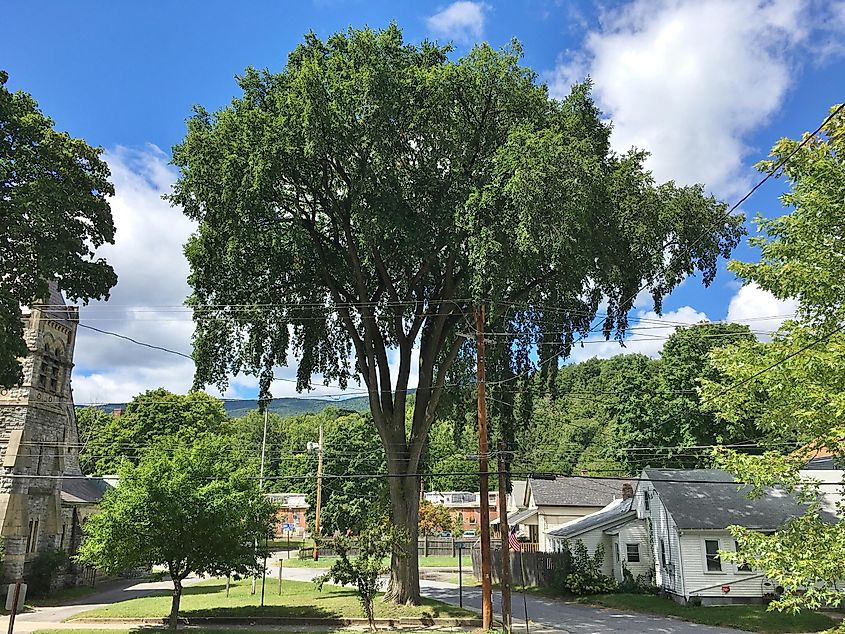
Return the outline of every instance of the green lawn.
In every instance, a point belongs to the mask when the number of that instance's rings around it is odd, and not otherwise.
[[[836,622],[822,614],[807,612],[795,615],[767,611],[764,605],[745,605],[694,607],[681,606],[672,600],[651,595],[618,593],[614,594],[596,595],[579,598],[578,602],[624,610],[672,616],[693,622],[707,625],[731,627],[754,632],[771,633],[816,632],[832,627]]]
[[[337,558],[335,557],[321,557],[316,563],[312,558],[305,559],[293,558],[289,560],[285,557],[281,557],[284,567],[309,568],[329,568]],[[447,556],[419,556],[419,567],[458,567],[458,558]],[[464,557],[463,566],[471,568],[471,562],[468,557]],[[274,565],[280,557],[273,557]]]
[[[265,607],[260,606],[260,582],[256,595],[250,595],[250,580],[243,580],[232,583],[229,598],[225,593],[225,580],[214,579],[186,588],[182,598],[180,616],[191,617],[223,616],[232,617],[252,617],[257,616],[314,618],[365,617],[354,589],[328,585],[319,593],[312,582],[284,581],[282,596],[277,595],[277,584],[268,579],[265,595]],[[164,617],[169,613],[171,597],[164,593],[159,595],[128,600],[78,614],[70,619],[97,617],[133,618]],[[424,599],[422,606],[399,606],[376,600],[376,618],[423,617],[475,617],[474,613],[436,601]]]

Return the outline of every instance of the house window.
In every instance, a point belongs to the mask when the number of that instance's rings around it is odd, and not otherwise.
[[[743,572],[750,572],[751,570],[751,566],[747,564],[742,564],[744,565],[737,565],[737,570]],[[738,542],[736,540],[735,543],[735,548],[736,552],[740,552],[740,547]]]
[[[620,562],[620,557],[619,546],[617,542],[614,542],[614,552],[615,562],[618,563]]]
[[[645,511],[650,511],[650,495],[648,490],[644,494],[644,503]]]
[[[662,537],[660,540],[660,560],[662,568],[666,568],[667,564],[665,542]]]
[[[628,562],[636,563],[640,562],[639,543],[626,543],[626,558]]]
[[[476,524],[477,520],[475,514],[471,514],[468,521],[470,522],[468,523],[472,525]]]
[[[705,540],[705,551],[706,567],[708,572],[719,572],[722,570],[721,563],[718,552],[719,548],[719,540]]]
[[[27,554],[36,552],[37,547],[39,528],[39,518],[29,519],[29,527],[26,551]]]

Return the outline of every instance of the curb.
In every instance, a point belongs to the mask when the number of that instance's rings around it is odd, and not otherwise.
[[[300,625],[309,626],[366,626],[370,624],[366,618],[324,617],[258,617],[180,617],[178,623],[185,625],[269,625],[292,626]],[[482,620],[475,618],[457,618],[402,617],[398,618],[375,618],[376,626],[399,627],[437,626],[444,627],[482,627]],[[94,624],[149,625],[167,625],[168,618],[143,618],[91,617],[90,618],[68,619],[65,623]]]

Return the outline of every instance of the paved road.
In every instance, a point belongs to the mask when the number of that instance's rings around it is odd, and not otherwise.
[[[173,589],[171,581],[149,582],[136,580],[123,580],[103,585],[96,593],[72,600],[61,606],[36,608],[17,615],[15,622],[15,633],[25,633],[44,628],[82,627],[99,629],[96,625],[65,624],[61,622],[81,612],[129,599],[152,595]],[[9,616],[0,616],[0,631],[8,631]],[[197,577],[190,577],[183,582],[189,586],[203,580]],[[103,625],[102,628],[115,628],[115,625]]]
[[[748,634],[740,630],[695,624],[672,618],[632,613],[565,602],[528,594],[526,598],[531,634],[553,633],[584,634],[652,633],[661,634]],[[446,602],[455,605],[459,605],[459,587],[455,584],[421,579],[421,592],[426,597]],[[476,587],[463,588],[463,606],[480,612],[481,602],[480,589]],[[299,580],[309,580],[325,571],[311,569],[283,568],[283,578]],[[512,598],[514,616],[521,616],[523,612],[522,594],[515,593]],[[514,628],[516,632],[524,632],[525,618],[514,618]],[[494,592],[494,613],[501,616],[500,594]]]
[[[531,634],[607,634],[628,633],[685,634],[748,634],[738,630],[693,624],[671,618],[630,613],[570,603],[529,595],[525,597],[529,614]],[[172,588],[170,582],[140,582],[136,580],[119,582],[105,587],[95,594],[84,597],[59,607],[39,608],[17,616],[15,630],[19,633],[27,633],[37,629],[78,627],[82,625],[61,622],[80,612],[136,597],[146,596]],[[455,584],[435,581],[421,580],[422,595],[455,605],[459,604],[459,587]],[[283,579],[309,581],[325,570],[284,567]],[[480,611],[480,589],[471,587],[463,589],[463,604],[465,608]],[[514,593],[513,602],[515,616],[522,614],[522,596]],[[522,633],[525,620],[514,618],[515,631]],[[500,615],[500,596],[494,592],[494,612]],[[0,617],[0,632],[8,628],[8,617]],[[189,584],[200,582],[199,578],[191,578],[185,582]],[[101,626],[105,628],[116,628],[114,624]],[[97,627],[86,623],[85,628]]]

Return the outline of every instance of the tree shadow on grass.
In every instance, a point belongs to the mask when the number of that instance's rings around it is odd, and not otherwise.
[[[349,616],[343,614],[336,610],[327,609],[313,605],[299,605],[295,606],[281,605],[268,605],[262,606],[249,605],[241,606],[190,609],[180,610],[180,616],[188,619],[200,617],[229,618],[237,619],[256,618],[290,618],[313,619],[341,619]]]

